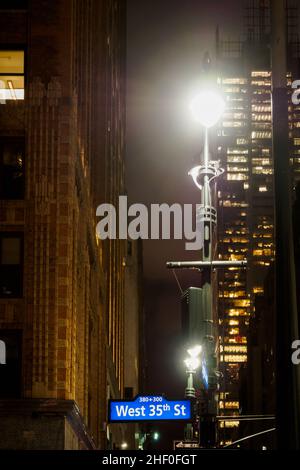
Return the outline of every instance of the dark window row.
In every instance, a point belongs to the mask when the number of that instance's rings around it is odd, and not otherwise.
[[[20,330],[0,330],[0,398],[20,398],[22,392],[21,385],[22,363],[22,359],[21,355],[22,349],[22,335]]]
[[[2,232],[0,235],[0,298],[20,298],[23,294],[23,234],[11,232]]]
[[[18,10],[16,9],[26,10],[28,7],[28,0],[0,0],[0,10]]]
[[[24,171],[25,143],[24,138],[0,138],[0,199],[24,199]]]

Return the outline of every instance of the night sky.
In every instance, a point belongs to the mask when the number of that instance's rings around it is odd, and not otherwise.
[[[154,1],[128,0],[127,81],[127,151],[126,166],[128,195],[131,202],[156,203],[197,203],[199,195],[187,174],[193,165],[194,158],[201,150],[201,133],[198,125],[192,120],[188,107],[189,100],[199,88],[198,84],[203,56],[206,51],[214,56],[216,27],[218,24],[223,37],[237,37],[243,21],[242,2],[230,0],[223,1],[175,0]],[[145,257],[145,278],[150,279],[169,280],[171,275],[164,268],[165,261],[184,254],[184,242],[150,241],[144,243]]]
[[[203,56],[207,50],[213,58],[215,47],[215,32],[218,24],[222,38],[237,38],[242,30],[243,20],[243,2],[230,0],[223,1],[177,0],[128,0],[127,61],[127,141],[126,174],[129,203],[141,202],[147,205],[154,203],[198,203],[200,196],[187,173],[192,168],[195,157],[201,151],[201,133],[199,127],[191,119],[188,108],[189,99],[197,91]],[[143,243],[144,255],[144,289],[147,335],[147,380],[145,392],[161,394],[177,398],[184,395],[185,379],[185,370],[180,352],[180,292],[172,272],[165,269],[165,261],[172,260],[199,259],[197,252],[185,252],[184,241],[150,240]],[[189,272],[177,272],[183,288],[199,284],[199,279]],[[167,429],[160,425],[162,432],[162,443],[166,443]],[[178,438],[182,437],[182,424],[178,428]]]

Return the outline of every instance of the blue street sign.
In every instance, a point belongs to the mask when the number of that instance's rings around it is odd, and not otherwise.
[[[192,416],[191,400],[170,401],[161,396],[137,396],[133,401],[117,400],[109,400],[109,422],[124,422],[133,421],[137,422],[141,421],[174,420],[191,420]]]

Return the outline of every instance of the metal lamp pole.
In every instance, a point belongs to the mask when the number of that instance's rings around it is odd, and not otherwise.
[[[198,230],[203,231],[203,239],[202,262],[208,264],[208,268],[204,268],[204,282],[202,287],[205,300],[205,328],[203,342],[204,355],[206,363],[208,378],[207,389],[200,400],[201,409],[200,418],[200,445],[204,447],[215,447],[216,443],[216,425],[217,405],[216,395],[217,389],[216,366],[217,368],[216,351],[216,341],[215,337],[213,312],[212,271],[211,266],[213,255],[213,231],[217,221],[217,211],[212,202],[212,183],[224,172],[219,166],[219,161],[210,161],[209,154],[209,128],[215,125],[221,116],[224,109],[225,105],[222,99],[216,95],[210,92],[207,96],[202,96],[198,103],[198,114],[199,120],[204,128],[204,139],[203,164],[191,170],[190,172],[196,185],[201,191],[201,204],[197,214]],[[207,106],[207,115],[203,114],[204,106]]]
[[[205,294],[206,331],[205,332],[203,348],[205,357],[207,362],[208,384],[208,388],[201,399],[202,407],[200,414],[199,433],[201,447],[214,447],[216,444],[216,422],[215,417],[217,414],[216,390],[217,384],[215,372],[217,364],[215,347],[216,349],[212,300],[213,299],[212,290],[212,269],[205,269],[204,283],[202,287]],[[213,241],[213,227],[217,221],[217,213],[215,208],[212,204],[212,199],[211,182],[222,173],[217,162],[209,162],[208,127],[204,128],[204,164],[202,168],[199,168],[198,177],[198,181],[202,181],[203,187],[201,195],[200,224],[203,224],[203,253],[202,258],[203,262],[212,263]]]
[[[186,398],[191,400],[192,402],[193,406],[196,398],[194,384],[194,375],[196,371],[195,370],[191,370],[191,368],[187,368],[187,385],[185,391],[185,396]],[[194,436],[193,427],[193,423],[187,423],[185,428],[184,439],[186,441],[193,441]]]

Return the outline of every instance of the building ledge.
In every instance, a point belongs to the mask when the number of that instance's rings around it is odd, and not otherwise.
[[[74,400],[40,399],[32,399],[0,399],[0,417],[9,416],[30,416],[33,418],[37,418],[40,416],[56,416],[65,417],[69,423],[77,437],[82,443],[84,448],[88,450],[96,450],[96,445],[87,428],[79,411],[79,408]]]

